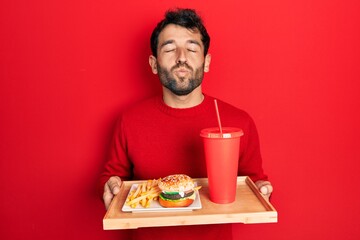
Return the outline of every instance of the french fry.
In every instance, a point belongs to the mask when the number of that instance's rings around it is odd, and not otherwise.
[[[141,189],[141,185],[138,185],[138,186],[135,192],[130,198],[130,200],[131,200],[135,199],[138,195]]]
[[[129,194],[126,200],[126,202],[129,202],[130,201],[130,197],[135,193],[135,190],[132,190]]]
[[[127,199],[126,200],[126,205],[130,206],[132,208],[136,208],[139,204],[143,207],[146,208],[150,207],[151,203],[154,199],[157,200],[159,195],[161,191],[158,187],[157,182],[158,184],[158,180],[152,179],[154,180],[149,180],[138,185],[136,189],[137,190],[132,190],[128,195]]]
[[[142,193],[145,193],[146,192],[146,188],[147,184],[145,181],[144,184],[143,182],[141,186],[142,190]]]
[[[148,180],[147,183],[147,187],[146,185],[147,190],[150,190],[151,189],[153,180]]]
[[[158,180],[157,179],[153,179],[152,181],[151,179],[151,187],[149,188],[157,187],[158,183]]]
[[[151,203],[154,199],[155,198],[151,198],[151,197],[147,199],[146,203],[145,208],[149,208],[151,204]]]
[[[127,203],[127,204],[131,206],[132,204],[139,203],[141,200],[146,198],[147,196],[148,195],[145,195],[138,197],[134,199]]]
[[[145,199],[141,199],[140,201],[140,205],[143,207],[147,206],[146,205],[146,197]]]

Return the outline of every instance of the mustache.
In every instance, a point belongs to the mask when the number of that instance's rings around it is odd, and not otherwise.
[[[179,68],[183,67],[188,69],[192,71],[193,71],[192,67],[190,66],[185,62],[180,62],[178,63],[171,68],[171,72],[172,71]]]

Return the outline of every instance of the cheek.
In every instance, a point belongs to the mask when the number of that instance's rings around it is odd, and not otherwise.
[[[158,57],[158,62],[159,62],[164,65],[173,63],[174,62],[176,62],[176,58],[177,59],[175,54],[165,54],[163,55]]]
[[[193,54],[192,53],[188,54],[188,58],[187,56],[188,61],[195,65],[200,66],[198,65],[203,65],[205,60],[204,56],[200,54]]]
[[[168,57],[162,57],[157,59],[159,60],[157,61],[158,65],[159,66],[163,68],[164,69],[169,69],[174,65],[175,61],[171,59],[173,58]]]
[[[165,71],[169,72],[171,67],[172,66],[168,66],[168,65],[161,62],[158,62],[157,65],[157,69],[158,73],[160,71],[164,72]]]

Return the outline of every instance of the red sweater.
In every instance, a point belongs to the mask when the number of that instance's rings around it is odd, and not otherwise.
[[[217,121],[213,98],[206,95],[204,101],[199,105],[191,108],[183,109],[172,108],[166,105],[160,96],[154,97],[144,101],[125,112],[119,120],[117,124],[109,158],[101,178],[102,188],[110,176],[120,176],[122,180],[131,179],[151,179],[177,173],[183,173],[195,178],[206,177],[206,167],[203,152],[202,140],[199,134],[202,128],[217,127]],[[241,138],[238,176],[248,176],[254,181],[261,180],[267,180],[267,176],[263,172],[257,131],[253,121],[247,113],[219,100],[218,105],[223,127],[238,127],[242,129],[244,134]],[[169,239],[188,239],[183,236],[186,232],[191,233],[191,239],[219,239],[219,235],[223,239],[230,239],[231,229],[228,224],[214,225],[183,227],[176,227],[156,228],[161,235],[155,238],[160,240],[162,235]],[[149,236],[145,231],[158,232],[150,227],[134,231],[135,235],[143,236],[145,238]],[[173,234],[177,230],[181,233]],[[163,233],[168,231],[168,235]]]

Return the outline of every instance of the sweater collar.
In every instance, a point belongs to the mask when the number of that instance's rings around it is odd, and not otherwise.
[[[161,95],[156,98],[156,103],[159,110],[168,115],[175,117],[192,117],[202,115],[214,108],[212,101],[213,98],[205,94],[204,93],[204,98],[202,102],[198,105],[193,107],[187,108],[174,108],[169,106],[165,104]]]

